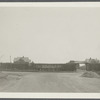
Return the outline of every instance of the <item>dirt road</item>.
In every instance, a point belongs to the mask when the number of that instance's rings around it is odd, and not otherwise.
[[[83,73],[36,73],[32,72],[34,73],[29,73],[21,76],[20,74],[20,78],[16,79],[12,81],[7,82],[8,84],[3,86],[3,84],[1,89],[0,87],[0,91],[3,92],[69,92],[73,93],[77,92],[79,93],[86,92],[84,93],[89,92],[100,92],[100,79],[96,78],[89,78],[81,77],[81,74]],[[1,84],[0,86],[1,88]]]

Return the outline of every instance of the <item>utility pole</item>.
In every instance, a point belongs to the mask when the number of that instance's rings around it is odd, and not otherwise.
[[[11,62],[11,55],[10,57],[10,64]]]
[[[1,70],[2,72],[2,62],[0,61]],[[1,55],[3,56],[0,56],[0,60],[2,59],[1,58],[5,55]]]

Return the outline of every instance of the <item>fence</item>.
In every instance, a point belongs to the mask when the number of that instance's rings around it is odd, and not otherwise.
[[[96,64],[86,63],[86,70],[89,71],[100,71],[100,63]]]
[[[77,67],[78,64],[74,63],[59,64],[22,64],[8,63],[1,63],[0,66],[0,70],[3,71],[33,71],[31,72],[35,71],[40,72],[40,71],[45,72],[52,72],[67,71],[76,71]]]

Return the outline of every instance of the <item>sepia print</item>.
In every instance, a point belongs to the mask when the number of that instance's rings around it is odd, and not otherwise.
[[[15,93],[19,92],[28,93],[100,93],[100,12],[100,7],[0,7],[0,92],[10,92]]]

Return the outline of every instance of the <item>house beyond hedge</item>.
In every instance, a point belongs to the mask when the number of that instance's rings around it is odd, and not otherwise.
[[[32,61],[27,57],[23,57],[25,56],[21,57],[14,58],[14,63],[19,64],[23,64],[30,63]]]

